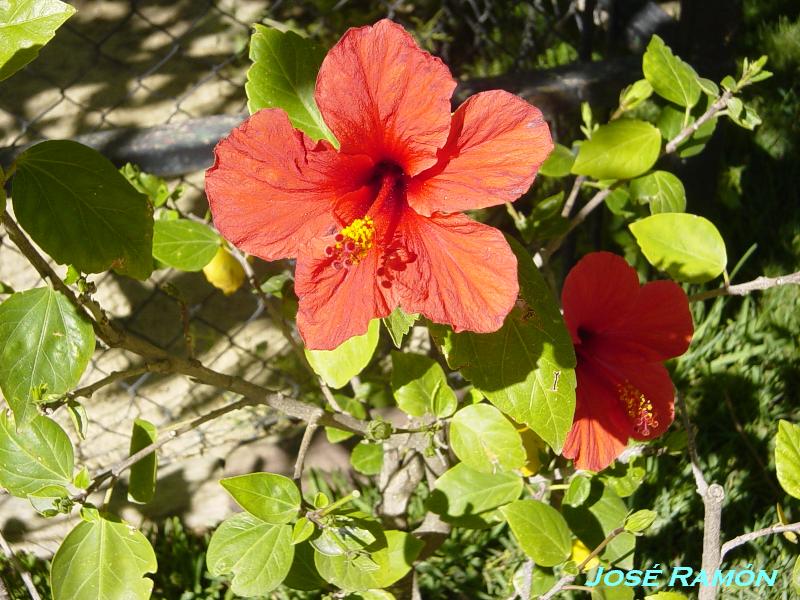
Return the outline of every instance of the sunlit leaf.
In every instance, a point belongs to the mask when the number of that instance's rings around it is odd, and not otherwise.
[[[462,408],[453,416],[450,426],[450,438],[451,448],[458,458],[472,468],[487,473],[493,473],[499,470],[512,471],[521,469],[526,462],[527,458],[521,437],[512,423],[496,408],[487,404],[473,404]]]
[[[219,482],[244,510],[263,521],[276,524],[288,523],[294,519],[300,509],[301,501],[300,492],[292,480],[284,476],[271,473],[252,473],[223,479]]]
[[[369,325],[368,331],[363,335],[350,338],[335,349],[330,351],[305,349],[306,356],[314,371],[332,388],[337,389],[345,386],[351,379],[362,371],[370,361],[378,343],[380,326],[380,320],[374,318]]]
[[[789,495],[800,499],[800,427],[782,419],[779,423],[775,449],[775,462],[778,480],[781,486]]]
[[[673,54],[671,50],[658,35],[653,35],[644,54],[642,67],[645,77],[651,84],[656,93],[668,100],[684,107],[693,107],[699,101],[702,90],[697,73],[691,66]]]
[[[128,493],[128,499],[133,502],[146,504],[151,501],[155,493],[158,463],[156,452],[152,452],[134,464],[130,470]],[[157,428],[151,423],[142,419],[134,419],[130,445],[130,456],[155,442],[157,437]]]
[[[220,239],[218,234],[205,224],[184,219],[176,220],[159,220],[154,223],[153,255],[156,259],[170,267],[184,271],[198,271],[210,263],[217,253],[220,245]]]
[[[565,520],[557,510],[541,501],[527,499],[516,501],[500,509],[502,513],[508,521],[511,530],[523,551],[540,566],[549,567],[561,564],[570,556],[572,547],[570,531]]]
[[[654,172],[634,180],[630,184],[630,193],[634,200],[643,204],[647,204],[652,214],[668,212],[683,212],[686,207],[686,193],[682,181],[673,174],[666,171],[654,171]]]
[[[648,171],[655,163],[659,155],[661,146],[661,135],[658,129],[645,121],[630,119],[618,119],[600,127],[593,133],[591,139],[582,142],[575,162],[572,168],[572,173],[593,177],[600,180],[627,179],[636,177]]]
[[[457,405],[457,400],[453,391],[448,385],[444,371],[439,363],[426,356],[409,353],[392,352],[392,374],[391,381],[393,392],[399,408],[410,415],[419,417],[427,413],[442,417],[450,416],[454,412]]]

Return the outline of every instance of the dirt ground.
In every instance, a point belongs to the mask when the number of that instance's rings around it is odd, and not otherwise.
[[[195,1],[166,1],[81,0],[73,3],[79,10],[31,66],[0,85],[0,148],[24,144],[43,138],[63,138],[115,127],[147,127],[218,114],[238,114],[245,110],[244,80],[248,64],[245,51],[250,24],[269,14],[269,3],[247,0]],[[201,361],[214,369],[240,374],[265,383],[272,375],[265,365],[266,358],[284,351],[284,340],[262,313],[256,297],[244,289],[227,298],[210,286],[200,274],[177,274],[161,270],[145,283],[110,275],[97,278],[99,301],[131,330],[166,348],[182,352],[182,328],[177,303],[156,288],[159,282],[170,281],[187,297]],[[263,409],[252,409],[233,413],[167,445],[160,457],[158,500],[153,506],[137,507],[126,502],[123,486],[113,501],[131,523],[179,513],[191,528],[204,528],[214,525],[232,510],[231,502],[217,482],[220,477],[252,470],[289,471],[290,465],[285,441],[269,433],[276,418]],[[106,388],[84,403],[90,420],[90,442],[79,442],[66,415],[57,415],[76,444],[76,462],[95,469],[127,454],[132,420],[140,416],[162,427],[200,414],[232,398],[183,379],[150,374]],[[38,519],[27,501],[0,494],[0,524],[6,538],[40,554],[53,552],[75,519]],[[20,290],[43,284],[0,230],[0,280]],[[99,348],[81,383],[91,383],[113,371],[131,367],[133,359],[116,350]],[[309,455],[309,465],[332,469],[347,463],[345,450],[328,446],[321,435]],[[203,212],[202,173],[192,173],[181,180],[186,186],[185,206]]]

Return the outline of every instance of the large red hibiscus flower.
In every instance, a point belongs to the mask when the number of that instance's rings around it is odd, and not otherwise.
[[[598,471],[608,466],[625,448],[629,439],[646,440],[658,437],[669,427],[674,417],[674,388],[663,361],[684,354],[691,340],[693,325],[686,295],[680,286],[670,281],[656,281],[640,286],[636,272],[622,257],[606,252],[595,252],[583,257],[568,274],[562,292],[563,313],[577,353],[577,401],[574,422],[563,450],[564,456],[574,459],[578,468]]]
[[[363,334],[372,318],[387,316],[396,306],[460,330],[487,332],[498,329],[517,298],[516,260],[501,232],[463,216],[460,212],[514,201],[529,188],[539,167],[552,149],[551,136],[539,110],[503,90],[474,94],[451,115],[450,100],[456,84],[443,62],[420,49],[401,27],[385,19],[370,27],[350,29],[326,56],[318,75],[315,98],[323,119],[340,144],[338,150],[326,141],[315,142],[292,126],[284,110],[266,109],[255,114],[216,146],[216,161],[206,174],[206,189],[215,223],[221,234],[241,249],[264,259],[297,258],[295,289],[299,297],[298,328],[309,349],[332,349],[354,335]]]

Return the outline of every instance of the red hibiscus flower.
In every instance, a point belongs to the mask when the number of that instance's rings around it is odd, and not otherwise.
[[[596,252],[583,257],[568,274],[562,292],[563,313],[577,353],[577,401],[574,422],[563,450],[564,456],[574,459],[578,468],[598,471],[608,466],[625,448],[629,439],[646,440],[660,436],[672,423],[674,416],[674,388],[663,361],[684,354],[691,340],[693,325],[686,295],[679,285],[670,281],[656,281],[640,286],[636,271],[617,255],[605,252]]]
[[[443,62],[418,48],[409,33],[387,19],[372,26],[349,30],[327,55],[317,77],[315,99],[325,122],[340,144],[338,150],[326,141],[313,142],[307,135],[293,128],[284,110],[266,109],[253,115],[215,148],[216,162],[206,173],[206,189],[215,223],[222,235],[244,251],[267,260],[297,257],[295,289],[300,301],[296,324],[309,349],[332,349],[352,336],[365,333],[370,319],[387,316],[398,305],[409,313],[421,313],[434,322],[450,324],[456,331],[490,332],[498,329],[517,298],[516,260],[501,232],[463,216],[461,211],[497,205],[517,199],[529,188],[540,165],[552,150],[551,136],[539,110],[503,90],[474,94],[451,115],[450,100],[456,84]]]

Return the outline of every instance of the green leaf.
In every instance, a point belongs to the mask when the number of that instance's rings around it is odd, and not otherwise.
[[[95,338],[92,326],[78,312],[68,299],[60,293],[46,287],[13,294],[0,305],[0,388],[13,411],[19,425],[27,422],[36,414],[34,403],[44,401],[49,397],[66,393],[77,384],[94,352]]]
[[[285,524],[266,523],[247,513],[239,513],[225,520],[212,535],[206,558],[209,571],[213,576],[232,575],[231,589],[236,594],[242,596],[262,596],[278,587],[288,574],[293,561],[295,547],[292,543],[292,527]]]
[[[656,93],[668,100],[684,107],[692,107],[699,101],[702,90],[697,73],[691,66],[673,54],[671,50],[658,35],[653,35],[643,57],[643,71],[646,78],[651,84]]]
[[[277,524],[289,523],[296,517],[301,505],[301,498],[299,490],[292,480],[284,476],[271,473],[253,473],[244,475],[222,479],[220,483],[244,510],[265,522]]]
[[[455,411],[457,404],[457,399],[452,389],[448,386],[446,376],[440,364],[427,356],[409,353],[392,352],[392,370],[391,383],[394,395],[399,408],[410,415],[419,417],[425,414],[433,414],[439,417],[448,417]]]
[[[574,162],[575,158],[570,149],[565,146],[560,144],[556,144],[553,151],[540,167],[539,174],[549,177],[553,177],[557,178],[569,175]]]
[[[526,250],[515,239],[507,238],[517,258],[521,296],[526,306],[516,306],[506,319],[501,329],[491,335],[466,332],[456,334],[441,327],[432,327],[431,330],[441,347],[451,368],[459,371],[496,407],[519,423],[526,424],[556,451],[560,452],[567,434],[572,426],[575,402],[575,356],[572,342],[558,307],[548,287]]]
[[[655,594],[645,596],[645,600],[689,600],[687,596],[681,593],[677,592],[669,591],[664,592],[658,592]]]
[[[621,112],[626,112],[635,108],[650,97],[653,92],[653,88],[649,81],[643,79],[637,81],[630,85],[624,88],[620,94],[619,103]]]
[[[334,396],[340,408],[346,413],[358,419],[365,419],[367,415],[364,405],[357,398],[353,398],[336,393]],[[326,437],[330,443],[338,443],[352,437],[352,433],[341,429],[330,427],[325,427]],[[333,410],[330,406],[328,410]]]
[[[800,499],[800,427],[781,419],[778,428],[778,432],[776,437],[775,460],[777,475],[781,487],[791,496]]]
[[[632,223],[629,227],[647,260],[656,268],[669,274],[673,279],[693,283],[701,283],[709,281],[720,275],[725,268],[727,261],[725,243],[716,227],[705,218],[685,213],[660,213]]]
[[[596,548],[610,532],[623,525],[629,511],[626,505],[613,490],[595,479],[592,483],[591,493],[585,502],[579,507],[572,507],[565,504],[562,508],[563,514],[571,530],[587,548]],[[619,535],[607,545],[600,557],[616,568],[627,569],[633,568],[633,556],[635,545],[635,535],[626,532]]]
[[[635,512],[626,518],[624,525],[625,530],[631,533],[640,533],[648,529],[653,523],[657,517],[657,513],[651,510],[644,509]]]
[[[292,544],[296,545],[308,540],[315,531],[315,525],[307,517],[302,517],[294,524],[292,532]]]
[[[483,527],[487,524],[485,519],[497,508],[518,499],[523,489],[523,481],[521,477],[510,473],[502,473],[490,474],[477,471],[462,463],[458,463],[437,479],[428,502],[431,511],[442,516],[444,520],[456,523],[460,526],[475,527]]]
[[[419,314],[410,314],[406,313],[398,306],[390,315],[382,320],[396,348],[400,349],[404,337],[410,330],[419,317]]]
[[[645,469],[636,465],[633,460],[626,464],[618,463],[611,469],[605,470],[602,476],[604,483],[609,486],[615,491],[617,495],[623,498],[633,495],[642,483],[646,474]]]
[[[293,560],[288,574],[283,582],[284,585],[296,590],[309,591],[315,591],[326,586],[326,582],[321,578],[314,562],[314,550],[308,541],[297,544],[295,547]]]
[[[91,477],[87,467],[84,465],[79,472],[74,475],[73,480],[73,485],[80,489],[86,490],[92,482]]]
[[[74,400],[68,400],[65,406],[78,436],[81,440],[85,440],[88,427],[88,416],[85,409],[82,404]]]
[[[53,38],[57,29],[70,17],[75,13],[75,8],[57,0],[8,0],[0,4],[0,81],[9,77],[37,57],[40,49]]]
[[[287,113],[294,127],[303,131],[315,140],[325,139],[336,145],[336,140],[326,125],[315,102],[315,87],[317,73],[325,55],[325,51],[316,47],[309,41],[290,31],[283,32],[255,23],[250,45],[250,58],[253,63],[248,72],[245,87],[248,99],[248,107],[251,114],[263,108],[281,108]]]
[[[454,415],[450,425],[450,437],[451,449],[461,461],[476,470],[487,473],[493,473],[499,470],[512,471],[521,469],[528,459],[520,435],[512,423],[496,408],[487,404],[473,404],[463,408]]]
[[[600,180],[627,179],[636,177],[648,171],[655,163],[659,155],[661,146],[661,135],[658,129],[645,121],[630,119],[619,119],[600,127],[593,133],[591,138],[581,143],[577,158],[572,168],[572,173],[593,177]]]
[[[220,236],[205,224],[184,219],[178,220],[159,220],[154,223],[153,250],[153,256],[162,263],[169,266],[182,271],[199,271],[213,259],[220,245]]]
[[[27,424],[15,424],[13,417],[5,411],[0,411],[0,485],[13,495],[24,498],[49,485],[66,485],[71,482],[74,466],[74,453],[69,437],[57,423],[48,417],[36,416]]]
[[[131,468],[130,473],[128,491],[128,501],[144,504],[149,503],[153,498],[156,486],[158,462],[156,452],[153,452],[136,462]],[[142,419],[134,419],[130,445],[130,456],[155,442],[157,437],[157,428],[151,423]]]
[[[375,319],[370,322],[367,333],[349,339],[332,351],[314,350],[305,350],[306,356],[312,368],[330,388],[338,389],[345,386],[353,377],[357,375],[368,365],[377,346],[379,336],[380,320]]]
[[[629,205],[630,193],[623,187],[618,187],[611,192],[605,199],[605,204],[612,213],[619,216],[626,217],[632,216],[634,213],[624,208]]]
[[[157,208],[163,206],[169,199],[176,200],[181,196],[184,190],[183,186],[179,185],[170,193],[165,180],[157,176],[147,173],[141,171],[139,167],[130,163],[126,163],[119,171],[137,191],[146,195],[149,199],[153,206]],[[160,218],[164,218],[164,212]]]
[[[536,500],[528,499],[516,501],[500,509],[508,521],[511,530],[523,551],[539,565],[545,567],[550,567],[560,564],[570,557],[572,545],[570,532],[565,520],[557,510],[547,504]]]
[[[112,268],[118,272],[139,279],[146,279],[153,269],[152,250],[153,227],[152,208],[145,195],[138,193],[111,162],[93,149],[73,141],[59,140],[41,142],[22,153],[17,160],[17,172],[13,180],[13,204],[16,217],[38,245],[60,264],[71,264],[84,273],[98,273]]]
[[[315,552],[315,563],[320,575],[328,582],[346,591],[363,591],[388,587],[406,575],[409,571],[414,560],[424,545],[422,541],[407,533],[388,529],[385,533],[386,541],[385,546],[370,553],[369,557],[377,565],[377,569],[368,570],[364,568],[352,557],[345,555],[329,556]]]
[[[634,180],[630,184],[630,191],[632,196],[638,203],[648,204],[651,214],[674,212],[674,213],[686,211],[686,196],[685,189],[680,179],[671,173],[659,170]]]
[[[608,586],[601,583],[601,584],[592,588],[591,596],[591,600],[634,600],[635,594],[633,588],[624,586]]]
[[[796,594],[800,594],[800,556],[798,556],[793,567],[791,577],[791,583],[792,587]]]
[[[576,507],[581,505],[585,502],[589,495],[591,490],[591,481],[588,477],[576,476],[570,483],[568,488],[564,496],[563,502],[570,506]]]
[[[154,573],[157,568],[156,556],[146,537],[130,525],[110,515],[99,515],[91,520],[79,523],[67,536],[53,559],[51,570],[53,600],[149,600],[154,580],[145,577],[145,573]]]
[[[366,441],[361,441],[356,445],[351,454],[350,460],[353,467],[359,473],[370,476],[380,473],[383,463],[383,448],[382,444],[370,443]]]

